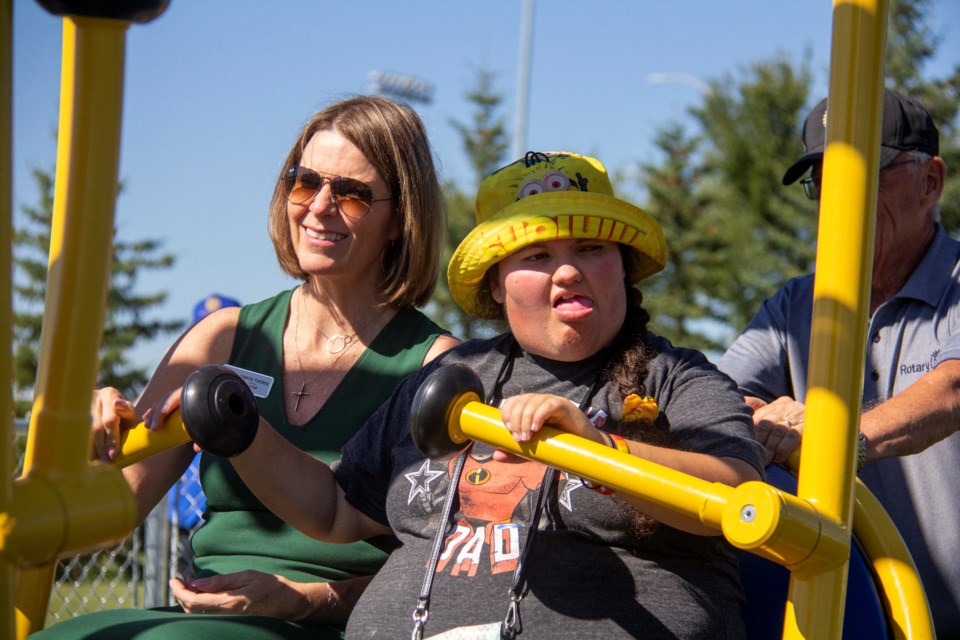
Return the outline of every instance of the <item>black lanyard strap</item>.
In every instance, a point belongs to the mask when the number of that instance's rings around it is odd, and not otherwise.
[[[420,596],[412,616],[414,623],[412,640],[421,640],[423,636],[423,630],[429,616],[430,593],[444,539],[447,526],[454,501],[460,474],[469,450],[469,446],[457,456],[445,498],[443,510],[424,577]]]
[[[505,640],[511,640],[522,631],[520,604],[526,593],[526,559],[532,547],[547,498],[557,478],[557,470],[549,467],[540,486],[526,541],[520,554],[513,578],[513,583],[509,591],[510,603],[505,617],[500,626],[500,637]],[[412,615],[414,626],[411,640],[422,640],[425,626],[429,616],[430,595],[435,574],[463,466],[472,444],[459,454],[452,471],[439,526],[436,532],[419,599]],[[510,349],[501,366],[494,385],[485,403],[491,406],[500,406],[502,386],[512,373],[514,361],[520,353],[519,343],[513,338]],[[601,386],[602,376],[597,376],[577,407],[582,411],[586,411],[593,396]]]

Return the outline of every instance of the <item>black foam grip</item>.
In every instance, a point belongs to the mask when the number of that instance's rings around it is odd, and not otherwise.
[[[461,449],[464,445],[451,439],[449,432],[450,421],[460,416],[450,416],[458,400],[466,393],[475,393],[479,399],[483,397],[483,388],[481,380],[471,368],[461,363],[442,366],[428,376],[418,389],[412,404],[410,416],[410,430],[415,444],[422,453],[430,458],[440,458],[445,457]]]
[[[114,19],[142,23],[148,22],[159,16],[168,6],[170,0],[36,0],[40,5],[50,13],[59,16],[79,16]]]
[[[203,451],[227,458],[240,454],[248,448],[255,438],[259,422],[259,412],[252,393],[246,383],[235,373],[226,367],[210,365],[194,371],[185,381],[181,395],[181,416],[187,431],[191,438]]]

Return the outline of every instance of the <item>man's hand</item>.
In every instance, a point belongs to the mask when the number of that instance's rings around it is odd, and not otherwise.
[[[789,397],[781,397],[767,404],[759,398],[747,396],[745,402],[754,409],[754,420],[757,439],[764,446],[766,454],[765,464],[786,462],[792,452],[801,442],[805,412],[805,405]]]

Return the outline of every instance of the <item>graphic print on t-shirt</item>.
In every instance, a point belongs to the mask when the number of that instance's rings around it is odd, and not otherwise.
[[[481,563],[488,564],[493,574],[514,570],[519,557],[521,528],[528,523],[547,467],[539,463],[519,459],[515,462],[497,462],[483,445],[474,445],[465,463],[458,488],[460,510],[454,514],[455,528],[448,537],[437,566],[438,573],[447,570],[453,575],[475,575]]]
[[[494,461],[492,447],[475,442],[464,464],[457,488],[459,509],[451,516],[455,524],[448,535],[437,565],[437,573],[449,572],[452,576],[472,577],[480,570],[488,570],[492,574],[514,571],[520,556],[522,533],[530,522],[540,488],[547,470],[544,464],[515,458],[508,462]],[[417,470],[404,474],[410,485],[407,504],[427,515],[442,510],[442,500],[456,459],[442,462],[426,460]],[[573,511],[572,493],[584,485],[578,477],[561,473],[558,486],[558,503],[568,511]],[[602,426],[609,416],[603,411],[589,409],[586,416],[597,426]],[[442,475],[446,481],[437,481]]]

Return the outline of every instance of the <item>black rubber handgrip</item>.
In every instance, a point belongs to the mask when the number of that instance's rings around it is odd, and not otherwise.
[[[181,393],[181,416],[185,427],[192,440],[204,451],[219,456],[228,458],[240,454],[248,448],[255,438],[259,422],[259,412],[252,393],[246,383],[235,373],[226,367],[211,365],[198,369],[188,376]]]
[[[410,418],[410,430],[415,444],[420,451],[429,458],[443,458],[463,448],[464,444],[455,442],[449,435],[449,427],[452,420],[459,420],[459,416],[451,415],[459,399],[466,393],[475,394],[478,399],[483,397],[483,385],[476,373],[468,366],[461,364],[443,365],[428,376],[418,389],[412,404]]]
[[[169,0],[37,0],[38,4],[52,14],[59,16],[79,16],[114,19],[142,23],[148,22],[159,16],[169,6]]]

